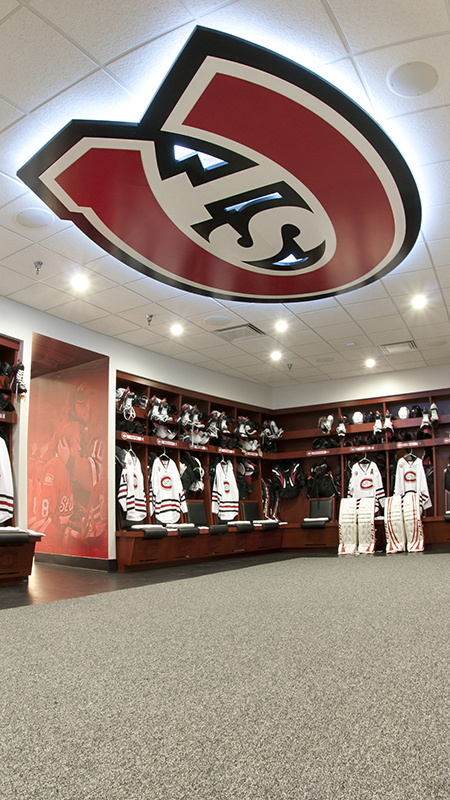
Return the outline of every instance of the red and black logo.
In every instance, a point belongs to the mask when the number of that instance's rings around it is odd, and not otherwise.
[[[373,482],[371,478],[366,478],[361,481],[361,489],[365,490],[372,489],[373,487]]]
[[[371,117],[339,90],[299,65],[251,43],[212,30],[196,28],[139,124],[73,120],[17,173],[61,218],[69,219],[107,251],[141,273],[190,291],[226,299],[265,302],[311,299],[353,290],[374,280],[396,267],[412,249],[421,225],[420,199],[411,172],[396,147]]]

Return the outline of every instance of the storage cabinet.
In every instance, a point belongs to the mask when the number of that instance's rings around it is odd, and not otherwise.
[[[158,564],[178,562],[188,558],[209,558],[233,554],[284,548],[332,548],[337,550],[339,498],[345,496],[345,473],[349,461],[359,455],[381,456],[385,465],[384,477],[386,494],[393,494],[396,462],[400,456],[411,450],[419,455],[426,453],[433,479],[428,480],[433,506],[425,512],[425,543],[450,542],[450,527],[445,521],[444,471],[450,454],[450,390],[345,402],[333,406],[319,405],[275,411],[232,403],[200,393],[196,394],[124,373],[117,373],[117,388],[127,388],[139,397],[166,399],[174,413],[162,424],[177,435],[170,439],[151,421],[147,409],[135,407],[136,419],[140,424],[139,433],[125,430],[122,415],[117,413],[117,444],[122,448],[131,447],[141,462],[148,497],[148,453],[168,454],[180,469],[181,452],[186,451],[199,458],[204,472],[204,489],[198,493],[189,493],[188,499],[204,504],[208,526],[216,522],[211,512],[211,494],[210,473],[218,459],[225,457],[231,460],[235,472],[238,463],[247,459],[257,464],[257,476],[252,485],[253,490],[247,501],[258,501],[259,517],[263,518],[262,481],[270,482],[276,464],[300,460],[304,473],[309,476],[311,467],[325,459],[335,477],[340,477],[334,519],[319,530],[301,528],[301,521],[308,515],[309,501],[304,487],[296,497],[281,500],[280,517],[287,524],[274,531],[245,533],[231,528],[225,535],[200,535],[187,539],[170,535],[160,540],[146,540],[143,532],[117,529],[117,554],[119,570],[143,569]],[[266,419],[272,419],[285,431],[277,443],[277,452],[242,451],[235,434],[240,418],[250,418],[259,428]],[[195,407],[204,426],[213,410],[233,420],[221,444],[215,439],[201,444],[196,437],[183,435],[178,419],[186,407]],[[437,405],[438,425],[428,427],[427,438],[421,438],[422,416],[399,418],[401,407],[427,409],[428,413],[433,402]],[[369,412],[379,412],[383,420],[389,411],[393,417],[394,439],[388,442],[385,429],[377,440],[373,438],[374,422]],[[333,416],[332,430],[326,434],[319,426],[319,418]],[[377,548],[385,547],[383,521],[377,523]],[[345,418],[346,436],[340,440],[335,429],[341,418]],[[364,421],[355,423],[355,411]]]

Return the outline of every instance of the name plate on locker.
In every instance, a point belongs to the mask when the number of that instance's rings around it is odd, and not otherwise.
[[[306,456],[327,455],[331,454],[331,449],[324,449],[322,450],[317,450],[307,451]],[[285,457],[287,455],[283,454],[284,458]]]
[[[399,449],[409,449],[415,447],[419,447],[423,446],[423,442],[419,441],[409,441],[405,442],[398,442],[395,446]]]
[[[350,452],[362,452],[371,451],[375,450],[375,448],[372,444],[372,446],[363,446],[351,447],[349,448]]]
[[[158,445],[165,447],[165,446],[178,448],[179,444],[177,441],[157,438],[156,442],[157,442]]]
[[[140,442],[144,442],[144,436],[139,435],[135,434],[131,434],[126,432],[121,432],[121,438],[124,440],[128,440]]]
[[[208,451],[208,446],[204,445],[202,445],[190,444],[189,447],[190,450],[197,450],[204,451]]]
[[[234,455],[236,454],[236,451],[234,449],[230,449],[226,448],[218,447],[217,450],[220,453]]]

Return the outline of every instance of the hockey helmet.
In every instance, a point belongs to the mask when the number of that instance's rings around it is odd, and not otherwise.
[[[359,411],[355,411],[352,416],[352,424],[362,424],[364,421],[364,417],[363,413]]]
[[[422,410],[419,405],[414,405],[411,407],[410,416],[412,418],[416,418],[422,416]]]
[[[401,419],[408,419],[410,416],[410,411],[408,407],[404,406],[403,406],[399,408],[398,413],[398,418]]]

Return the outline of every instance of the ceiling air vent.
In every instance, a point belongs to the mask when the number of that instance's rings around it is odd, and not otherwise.
[[[395,355],[417,350],[418,349],[417,344],[412,340],[400,342],[380,345],[379,344],[379,348],[382,354],[387,356],[391,355]]]
[[[252,324],[247,324],[216,330],[213,332],[230,343],[242,342],[256,339],[266,335],[265,333]]]

